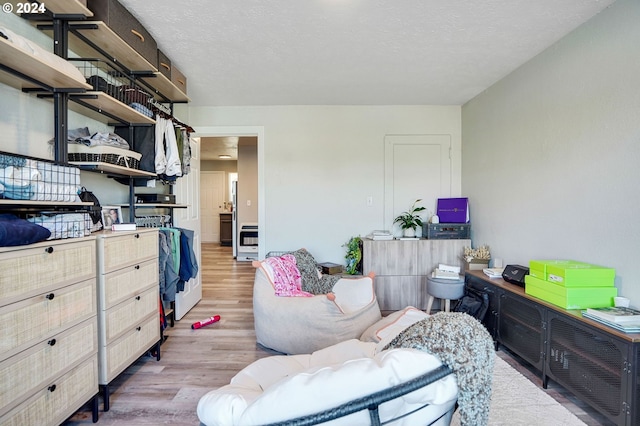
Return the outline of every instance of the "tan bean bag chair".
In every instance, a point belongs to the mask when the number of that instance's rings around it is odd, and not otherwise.
[[[253,305],[256,337],[259,344],[267,348],[287,354],[307,354],[346,340],[360,337],[363,331],[380,319],[381,315],[373,286],[373,274],[357,278],[342,278],[335,284],[331,293],[309,297],[284,297],[275,295],[274,273],[264,261],[254,261],[253,264],[256,269],[253,294]]]

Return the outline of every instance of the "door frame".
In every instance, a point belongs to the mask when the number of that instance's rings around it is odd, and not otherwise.
[[[223,137],[227,136],[248,137],[257,137],[257,148],[258,162],[257,166],[258,184],[258,217],[259,227],[258,242],[259,246],[258,258],[265,258],[266,236],[266,227],[267,227],[265,210],[264,161],[265,144],[266,144],[264,126],[194,126],[195,133],[191,137]]]

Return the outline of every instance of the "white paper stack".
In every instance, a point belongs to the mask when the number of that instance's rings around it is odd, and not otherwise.
[[[484,274],[488,276],[490,278],[502,278],[502,274],[504,270],[504,268],[484,268],[483,270]]]
[[[390,231],[382,230],[373,230],[371,234],[367,235],[367,238],[374,240],[393,240],[393,236]]]
[[[433,278],[443,279],[460,280],[460,267],[456,266],[449,265],[443,264],[439,264],[438,268],[435,268],[432,274]]]

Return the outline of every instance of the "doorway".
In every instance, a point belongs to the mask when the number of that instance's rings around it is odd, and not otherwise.
[[[200,144],[203,152],[209,148],[205,146],[207,138],[221,138],[226,140],[228,145],[228,138],[237,138],[241,158],[237,168],[239,188],[245,194],[240,199],[239,206],[233,206],[236,211],[238,224],[242,221],[257,222],[260,226],[258,238],[258,258],[264,258],[265,231],[264,186],[264,169],[263,165],[264,159],[264,128],[260,126],[218,126],[214,127],[198,127],[194,136],[206,141]],[[248,143],[255,145],[255,153],[251,162],[242,162],[242,146]],[[201,169],[203,173],[207,171],[220,171],[220,163],[216,165],[214,161],[203,157]],[[243,174],[256,182],[252,188],[243,189],[242,184]],[[225,188],[229,186],[229,174],[232,170],[223,170],[225,177]],[[201,185],[204,189],[204,183],[201,176]],[[248,212],[247,216],[242,214]]]

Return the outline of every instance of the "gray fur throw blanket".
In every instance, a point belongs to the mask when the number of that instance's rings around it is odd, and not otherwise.
[[[313,257],[306,249],[303,248],[289,253],[294,256],[296,260],[296,264],[301,276],[301,288],[302,290],[315,295],[322,295],[332,292],[333,287],[340,278],[340,275],[325,275],[319,274],[320,268],[319,266]]]
[[[438,357],[442,363],[450,367],[456,375],[459,391],[458,403],[460,411],[461,426],[484,426],[488,424],[489,411],[492,387],[492,379],[495,356],[494,344],[490,335],[483,325],[477,320],[466,313],[454,312],[439,312],[416,323],[404,330],[389,343],[384,349],[397,348],[413,348],[428,352]]]

